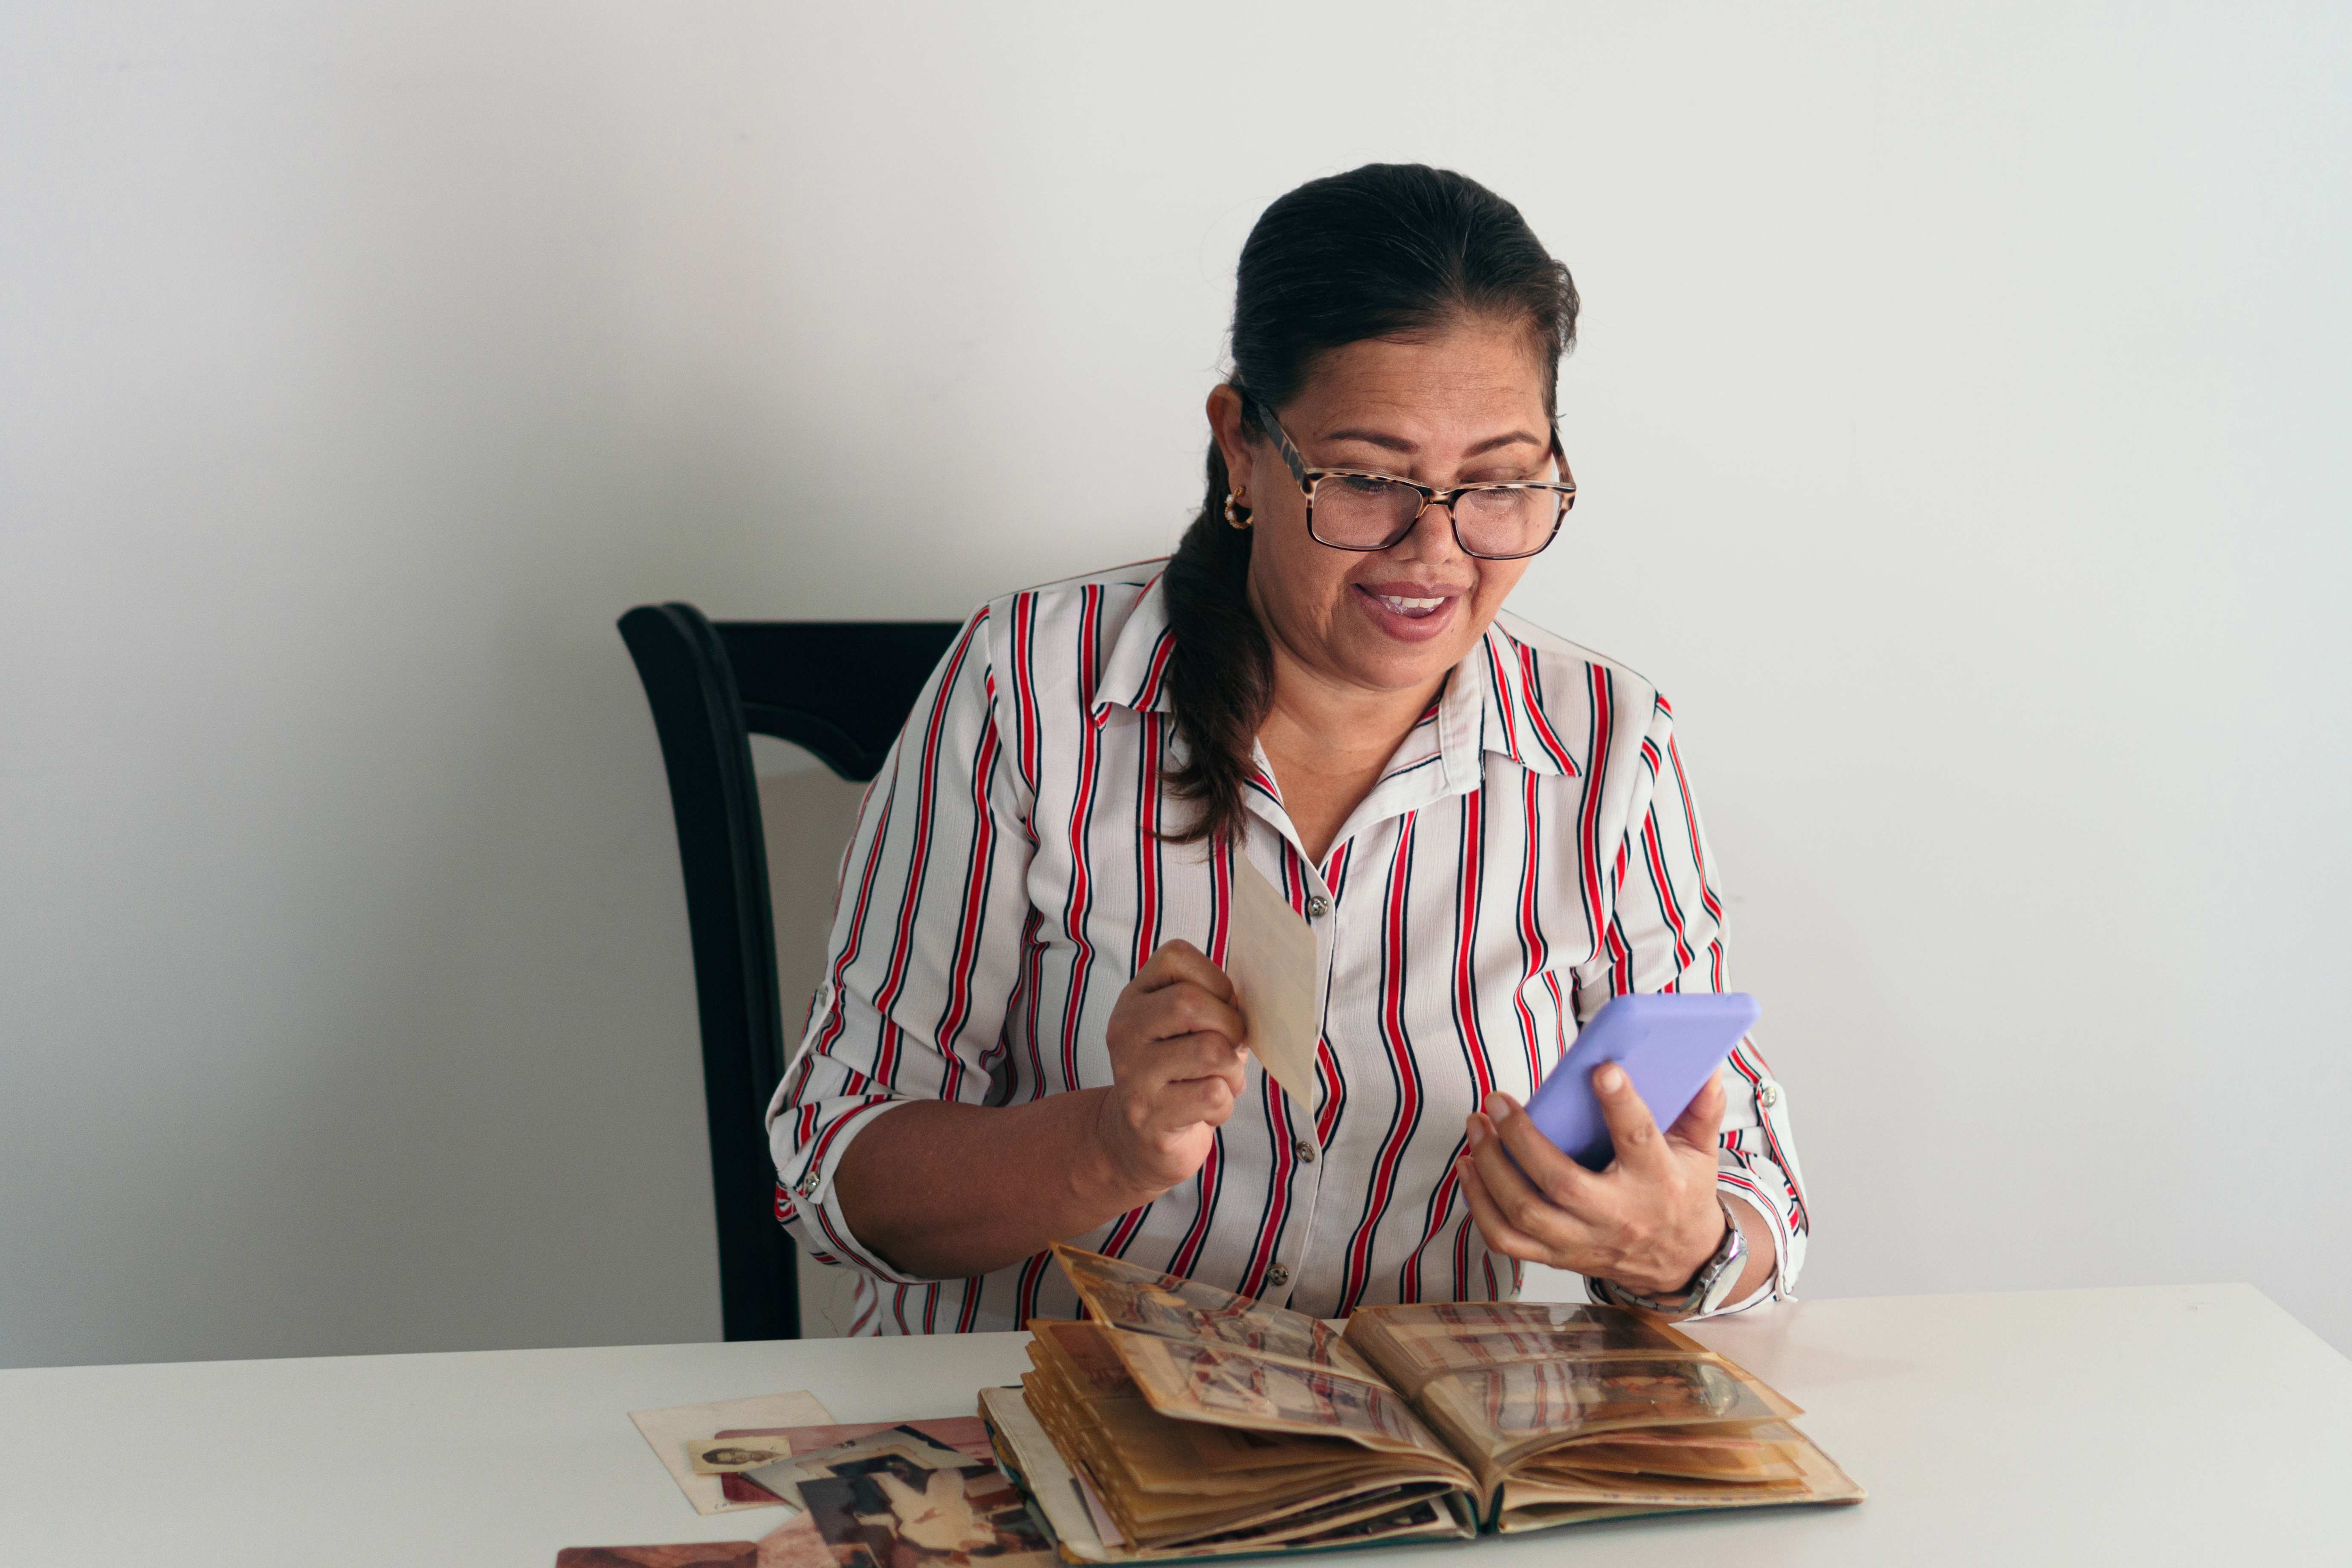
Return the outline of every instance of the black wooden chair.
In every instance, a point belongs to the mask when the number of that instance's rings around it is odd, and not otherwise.
[[[796,1256],[789,1235],[773,1217],[775,1179],[762,1118],[781,1078],[785,1048],[767,855],[748,734],[754,731],[803,745],[845,780],[872,779],[932,669],[961,626],[955,622],[710,622],[689,604],[635,607],[618,622],[649,699],[667,774],[681,856],[698,1003],[725,1339],[799,1338],[801,1326]]]

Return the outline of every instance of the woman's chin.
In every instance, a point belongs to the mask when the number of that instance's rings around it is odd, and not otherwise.
[[[1385,639],[1361,637],[1351,639],[1353,645],[1339,651],[1339,664],[1355,684],[1368,689],[1396,692],[1419,689],[1443,678],[1459,660],[1459,653],[1447,642],[1402,647]]]

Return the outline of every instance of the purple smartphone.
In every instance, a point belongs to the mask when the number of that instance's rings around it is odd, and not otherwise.
[[[1613,1159],[1613,1145],[1590,1079],[1602,1063],[1618,1062],[1662,1129],[1673,1124],[1759,1017],[1761,1008],[1748,994],[1683,993],[1621,995],[1607,1002],[1580,1030],[1565,1055],[1530,1097],[1526,1108],[1538,1131],[1581,1164],[1597,1171]]]

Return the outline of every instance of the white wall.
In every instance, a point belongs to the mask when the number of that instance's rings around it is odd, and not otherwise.
[[[1813,1295],[2245,1277],[2352,1348],[2352,1211],[2336,1148],[2352,1092],[2342,984],[2352,751],[2346,700],[2352,26],[2343,6],[1334,5],[922,8],[758,4],[0,4],[0,1364],[698,1338],[718,1332],[688,945],[653,733],[612,619],[633,603],[680,596],[728,616],[954,616],[993,591],[1166,549],[1191,504],[1236,247],[1261,206],[1299,180],[1378,157],[1451,163],[1510,195],[1574,268],[1590,307],[1564,392],[1579,526],[1528,577],[1518,607],[1647,671],[1675,697],[1738,917],[1738,976],[1766,998],[1769,1049],[1796,1091],[1817,1215]]]

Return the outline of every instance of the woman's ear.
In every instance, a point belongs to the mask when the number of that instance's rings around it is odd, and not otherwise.
[[[1244,403],[1239,392],[1229,384],[1221,384],[1210,392],[1205,409],[1213,437],[1224,458],[1232,491],[1245,498],[1244,505],[1256,499],[1252,488],[1255,443],[1251,440]]]

